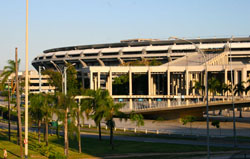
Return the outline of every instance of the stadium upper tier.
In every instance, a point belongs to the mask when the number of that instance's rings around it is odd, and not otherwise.
[[[234,38],[230,40],[230,38],[222,38],[200,39],[188,39],[188,41],[178,40],[168,40],[146,39],[138,39],[124,40],[119,43],[96,44],[92,45],[84,45],[65,47],[57,48],[46,50],[42,54],[38,56],[32,61],[32,65],[38,70],[38,66],[43,66],[47,68],[52,68],[55,64],[59,65],[63,65],[68,62],[76,64],[76,68],[91,66],[116,66],[122,64],[126,62],[145,59],[150,60],[155,59],[162,62],[164,64],[170,61],[173,61],[184,56],[197,52],[197,51],[194,45],[195,44],[203,51],[208,54],[216,54],[224,52],[225,49],[231,48],[232,55],[233,61],[243,63],[249,63],[250,59],[250,37],[243,37],[239,38]],[[192,42],[193,44],[189,43]]]

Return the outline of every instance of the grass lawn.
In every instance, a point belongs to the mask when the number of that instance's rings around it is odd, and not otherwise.
[[[82,137],[82,149],[83,153],[79,154],[78,151],[78,143],[76,139],[70,139],[69,143],[70,143],[69,159],[82,158],[87,158],[104,157],[108,158],[108,156],[117,155],[135,154],[140,153],[140,154],[155,153],[170,153],[193,152],[206,152],[206,146],[200,146],[180,145],[176,144],[156,143],[137,142],[131,141],[114,141],[115,146],[114,150],[112,150],[108,140],[99,141],[98,139],[90,138],[86,138]],[[0,129],[0,158],[2,158],[3,152],[3,148],[6,148],[8,151],[8,159],[17,158],[19,157],[19,152],[20,148],[16,143],[16,134],[14,130],[12,133],[12,142],[7,141],[7,130]],[[29,154],[30,158],[46,158],[43,156],[45,152],[41,153],[41,149],[46,149],[46,147],[41,148],[37,149],[38,142],[37,141],[37,137],[36,133],[29,133],[29,149],[30,147]],[[54,136],[49,136],[49,144],[50,148],[46,151],[60,152],[63,155],[64,149],[64,139],[61,137],[58,139],[56,135],[52,135]],[[211,147],[211,151],[215,152],[216,151],[230,151],[236,149],[230,148],[215,148]],[[151,156],[151,158],[164,158],[164,154],[163,156]],[[166,158],[179,158],[174,155],[170,155]],[[150,156],[145,157],[140,158],[150,158]],[[41,137],[41,141],[43,141],[43,137]]]

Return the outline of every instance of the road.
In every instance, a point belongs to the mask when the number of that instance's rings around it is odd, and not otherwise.
[[[189,140],[177,139],[166,139],[158,138],[140,137],[122,136],[118,135],[120,136],[114,136],[115,141],[116,140],[129,141],[143,142],[158,143],[165,143],[174,144],[193,145],[202,146],[206,146],[206,141]],[[233,144],[228,144],[228,142],[219,142],[221,143],[215,142],[214,141],[210,143],[211,146],[218,147],[229,147],[227,148],[233,147]],[[81,132],[81,136],[83,137],[94,138],[98,138],[98,134],[94,133],[91,133]],[[250,149],[250,144],[238,144],[237,147],[239,148],[243,148]],[[0,123],[0,128],[5,129],[9,128],[8,127],[8,124],[4,123]],[[103,139],[109,139],[109,136],[105,134],[103,134]],[[36,131],[36,129],[34,128],[30,128],[29,131]],[[12,129],[16,129],[16,125],[12,125],[11,127]],[[24,131],[24,128],[23,129]]]

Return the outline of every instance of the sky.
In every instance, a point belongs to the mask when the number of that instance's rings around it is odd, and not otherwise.
[[[217,37],[246,36],[250,35],[250,0],[29,0],[29,69],[34,69],[31,63],[35,57],[42,54],[44,50],[59,47],[78,45],[106,43],[118,42],[125,39],[140,38],[167,39],[171,36],[176,36],[182,38],[196,38]],[[0,71],[6,65],[8,60],[15,58],[15,47],[18,47],[19,58],[21,59],[20,70],[25,70],[25,18],[26,0],[0,0]]]

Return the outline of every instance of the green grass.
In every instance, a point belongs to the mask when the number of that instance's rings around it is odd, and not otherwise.
[[[82,137],[82,149],[83,153],[79,154],[78,151],[78,143],[76,139],[70,139],[69,143],[70,143],[69,159],[80,158],[89,158],[97,156],[101,157],[113,155],[119,155],[131,153],[171,153],[192,152],[199,152],[201,151],[206,152],[206,146],[198,146],[184,145],[161,143],[149,143],[145,142],[123,141],[119,141],[115,140],[114,142],[115,148],[112,150],[108,140],[104,140],[100,141],[94,138],[88,138]],[[16,142],[16,134],[14,130],[12,133],[12,142],[7,141],[7,130],[0,129],[0,158],[2,158],[3,151],[2,153],[3,148],[5,148],[9,151],[8,155],[10,159],[19,158],[20,149]],[[36,133],[29,133],[29,149],[30,147],[29,154],[30,158],[44,158],[40,150],[34,148],[38,145]],[[53,146],[53,151],[62,153],[63,155],[64,149],[64,140],[62,136],[58,139],[56,135],[52,135],[54,136],[49,136],[49,146]],[[215,148],[211,147],[211,151],[230,151],[236,149],[230,148]],[[165,156],[146,156],[141,158],[155,158],[163,159]],[[175,157],[170,155],[166,158],[178,158],[178,156]],[[41,136],[41,141],[43,141],[43,136]]]

